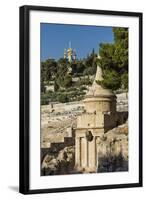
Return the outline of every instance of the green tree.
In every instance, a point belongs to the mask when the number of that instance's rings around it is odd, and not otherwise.
[[[68,102],[69,100],[68,96],[66,96],[68,95],[63,93],[58,96],[58,101],[62,103]]]
[[[70,75],[66,75],[64,78],[63,82],[63,86],[66,88],[73,86],[72,85],[72,76]]]
[[[126,28],[113,28],[114,38],[114,43],[101,43],[100,46],[99,51],[101,58],[99,59],[97,59],[98,64],[100,65],[103,70],[103,75],[104,79],[101,83],[104,87],[109,88],[113,90],[116,90],[122,87],[123,84],[126,90],[127,88],[128,90],[128,29]]]
[[[57,72],[57,64],[55,60],[53,59],[49,59],[45,61],[46,75],[46,81],[47,81],[53,78],[53,77]]]
[[[103,86],[103,87],[112,89],[113,90],[117,90],[121,85],[121,80],[118,73],[116,71],[113,70],[107,71],[107,74],[105,70],[105,75],[102,77],[104,77],[103,81],[99,81],[97,82]]]
[[[45,84],[44,83],[46,78],[45,71],[45,65],[42,61],[41,63],[41,92],[44,93],[45,93]]]
[[[85,68],[85,66],[82,61],[83,60],[78,60],[80,61],[76,61],[76,64],[72,64],[72,74],[82,74]]]
[[[128,75],[129,74],[126,73],[122,74],[121,79],[122,85],[124,89],[128,90]]]
[[[83,74],[86,75],[92,75],[96,73],[97,63],[97,54],[95,54],[94,49],[93,49],[90,55],[88,55],[84,62],[85,64],[84,63],[85,68]]]
[[[54,91],[57,92],[59,88],[59,84],[58,86],[57,82],[55,78],[54,85]]]
[[[42,81],[47,82],[52,79],[53,79],[53,76],[55,76],[57,72],[57,64],[55,60],[53,59],[48,59],[44,62],[41,62],[41,77]]]

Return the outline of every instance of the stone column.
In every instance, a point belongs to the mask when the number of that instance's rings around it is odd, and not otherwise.
[[[75,148],[76,148],[75,150],[75,154],[76,166],[79,167],[81,166],[81,138],[80,137],[76,137],[75,144]]]
[[[98,156],[99,150],[100,140],[101,140],[99,136],[96,137],[96,143],[95,141],[96,147],[96,161],[97,171],[98,173]]]
[[[93,141],[94,139],[94,148],[95,160],[95,167],[97,164],[97,154],[96,141],[96,137],[95,135]]]
[[[92,141],[89,142],[89,148],[88,153],[89,151],[88,156],[89,160],[88,171],[91,172],[96,172],[97,168],[97,154],[96,150],[97,152],[96,147],[96,136],[94,136]]]
[[[86,170],[87,164],[87,142],[86,137],[82,137],[81,140],[81,167],[85,170]]]
[[[92,143],[93,147],[92,149],[93,151],[93,164],[92,162],[93,166],[93,170],[96,170],[97,164],[97,156],[96,143],[96,136],[94,136],[93,141],[93,145]]]
[[[85,166],[83,167],[87,168],[88,166],[88,159],[89,161],[88,156],[88,142],[86,137],[84,138],[85,140],[85,144],[84,148],[85,158],[84,156],[85,160]]]

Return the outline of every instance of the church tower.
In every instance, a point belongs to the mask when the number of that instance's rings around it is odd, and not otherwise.
[[[71,43],[70,41],[69,43],[69,48],[66,50],[65,48],[64,53],[64,58],[67,59],[68,62],[71,63],[75,63],[76,61],[76,55],[77,57],[76,52],[73,48],[72,50]]]

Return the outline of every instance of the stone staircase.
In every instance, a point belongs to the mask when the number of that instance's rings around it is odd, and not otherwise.
[[[43,160],[46,154],[50,154],[51,155],[58,154],[58,152],[66,147],[70,146],[74,146],[75,144],[75,134],[73,130],[72,133],[67,136],[63,137],[60,141],[55,142],[51,142],[47,144],[47,148],[41,148],[41,161]]]

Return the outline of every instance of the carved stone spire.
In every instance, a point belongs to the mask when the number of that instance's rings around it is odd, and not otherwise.
[[[97,69],[95,78],[93,84],[98,84],[97,81],[102,81],[103,80],[102,71],[101,67],[97,66]]]
[[[97,65],[97,69],[95,78],[92,85],[89,89],[86,95],[86,98],[92,97],[96,97],[101,96],[99,97],[104,96],[113,96],[113,94],[111,90],[103,88],[98,82],[98,81],[102,81],[103,80],[102,71],[101,67]],[[85,100],[86,102],[86,99]]]

